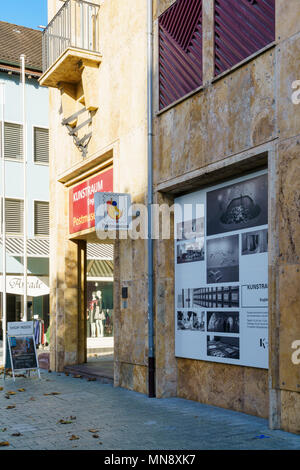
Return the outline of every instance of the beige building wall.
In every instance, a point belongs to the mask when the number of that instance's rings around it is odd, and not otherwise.
[[[299,288],[299,237],[300,229],[299,206],[299,157],[300,107],[292,103],[292,81],[299,79],[300,48],[299,1],[276,0],[276,42],[252,59],[236,67],[218,79],[214,79],[213,30],[213,0],[203,0],[203,88],[193,95],[160,112],[158,106],[158,17],[174,2],[170,0],[156,0],[154,21],[155,43],[154,52],[155,56],[154,145],[154,179],[156,200],[172,205],[176,196],[264,166],[268,166],[269,184],[269,348],[270,366],[269,371],[255,368],[176,358],[174,354],[174,244],[172,240],[156,242],[156,343],[157,391],[159,396],[173,395],[268,418],[272,427],[279,427],[294,432],[300,432],[300,366],[292,363],[292,342],[300,338],[300,317],[296,313],[300,305]]]
[[[130,192],[133,202],[144,203],[147,180],[147,130],[146,47],[146,3],[139,0],[124,1],[120,0],[110,0],[93,3],[100,4],[99,23],[100,38],[99,51],[102,56],[100,66],[85,67],[80,85],[71,84],[75,75],[74,69],[70,68],[66,80],[50,90],[50,137],[51,141],[50,158],[51,212],[50,242],[51,246],[51,368],[62,372],[64,366],[84,362],[86,358],[85,333],[84,281],[83,277],[85,253],[85,241],[97,241],[94,229],[76,235],[77,240],[69,236],[69,221],[68,194],[69,188],[113,164],[114,180],[114,192]],[[146,393],[147,336],[146,263],[144,241],[124,241],[116,242],[115,249],[114,321],[115,325],[115,384]],[[92,123],[87,130],[93,132],[85,159],[77,148],[62,121],[84,106],[77,100],[84,95],[86,107],[90,102],[97,110],[92,112]],[[120,296],[121,286],[129,286],[128,308],[122,310]],[[48,0],[49,21],[62,5],[60,1]],[[78,52],[78,61],[84,53]]]
[[[270,226],[269,281],[269,330],[270,370],[175,358],[174,337],[174,242],[163,240],[155,241],[154,251],[155,281],[155,300],[156,392],[158,397],[177,396],[268,418],[271,426],[295,432],[300,432],[299,367],[291,362],[291,343],[300,338],[299,303],[299,258],[300,254],[299,205],[300,181],[298,156],[300,119],[300,107],[291,102],[292,82],[297,79],[300,57],[299,4],[297,0],[276,0],[276,42],[253,58],[218,79],[213,78],[213,0],[203,0],[203,88],[162,112],[158,112],[158,17],[175,0],[154,0],[154,149],[153,162],[155,202],[172,204],[176,196],[245,172],[268,166],[269,182],[269,222]],[[78,101],[83,91],[79,86],[75,89],[64,84],[50,90],[50,115],[51,229],[51,368],[60,371],[67,365],[85,361],[84,290],[85,241],[96,241],[93,229],[79,234],[76,239],[71,239],[68,232],[68,192],[70,187],[113,164],[114,172],[114,191],[131,193],[133,202],[146,203],[147,179],[146,65],[147,58],[146,13],[147,1],[102,0],[100,10],[100,44],[101,62],[99,66],[86,67],[82,80],[85,97],[95,108],[91,125],[92,135],[86,158],[81,157],[61,120],[83,105]],[[146,393],[148,389],[147,366],[148,347],[147,304],[147,261],[146,240],[116,240],[114,261],[115,385]],[[49,0],[49,20],[61,4],[59,0]],[[128,308],[123,308],[120,289],[128,286]]]

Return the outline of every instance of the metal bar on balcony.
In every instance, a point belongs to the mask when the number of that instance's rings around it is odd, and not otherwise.
[[[94,52],[98,52],[98,21],[99,5],[83,0],[67,0],[50,22],[43,32],[43,73],[55,62],[68,47],[74,47]]]

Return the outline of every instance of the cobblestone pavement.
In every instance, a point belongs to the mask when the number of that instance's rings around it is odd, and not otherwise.
[[[248,449],[300,449],[300,436],[280,431],[270,431],[266,420],[243,414],[177,398],[163,399],[150,399],[144,395],[95,381],[42,371],[40,379],[32,374],[31,378],[17,377],[15,383],[9,376],[6,380],[0,379],[0,418],[0,442],[8,442],[9,446],[1,446],[0,450],[20,449],[45,450],[159,450]]]

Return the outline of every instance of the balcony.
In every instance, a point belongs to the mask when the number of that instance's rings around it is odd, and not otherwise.
[[[62,83],[77,85],[82,79],[85,66],[91,69],[99,67],[102,57],[99,51],[99,5],[82,0],[67,0],[45,29],[43,33],[43,74],[39,81],[41,85],[49,87],[60,88]]]
[[[102,60],[102,56],[99,52],[99,6],[91,1],[77,0],[67,0],[45,29],[43,33],[43,74],[38,81],[43,86],[51,87],[60,89],[63,118],[62,122],[83,157],[87,155],[89,143],[92,137],[93,118],[99,106],[98,99],[98,89],[96,85],[98,78],[98,69]]]

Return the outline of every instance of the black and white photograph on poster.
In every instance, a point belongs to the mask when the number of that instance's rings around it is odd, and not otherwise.
[[[250,255],[255,254],[264,253],[268,251],[268,229],[256,231],[244,233],[242,235],[242,255]]]
[[[219,311],[215,312],[207,312],[207,332],[231,333],[239,333],[240,331],[239,312],[230,312]]]
[[[193,307],[221,308],[238,308],[240,303],[239,300],[239,286],[228,286],[224,287],[215,286],[211,287],[205,287],[197,288],[193,289],[192,296],[192,301]]]
[[[220,336],[213,336],[209,335],[211,336],[207,336],[207,355],[213,357],[233,359],[240,359],[240,346],[239,341],[240,341],[238,337]]]
[[[211,191],[207,193],[207,236],[264,225],[268,225],[268,190],[267,173],[256,177]]]
[[[195,312],[195,314],[193,318],[193,330],[204,331],[205,331],[205,312],[203,311]]]
[[[179,310],[178,312],[177,310],[177,329],[180,330],[190,330],[205,331],[205,312],[187,311],[183,311]]]
[[[192,289],[187,289],[189,288],[185,289],[180,289],[177,296],[177,307],[180,308],[191,308],[192,306],[192,296],[193,294]]]
[[[200,217],[200,218],[184,221],[177,223],[177,230],[176,239],[179,240],[191,240],[197,238],[204,237],[204,217]]]
[[[193,240],[186,240],[177,242],[177,263],[179,264],[195,262],[202,261],[204,260],[204,237],[200,237],[202,238],[197,238]]]
[[[232,236],[228,236],[215,239],[207,240],[207,284],[215,283],[234,282],[239,282],[239,235],[234,235]]]

